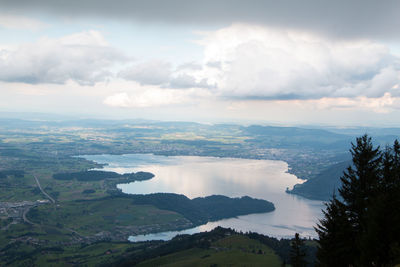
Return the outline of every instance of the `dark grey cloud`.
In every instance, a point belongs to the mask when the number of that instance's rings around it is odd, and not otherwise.
[[[1,10],[7,12],[25,13],[29,12],[46,13],[53,15],[62,15],[72,17],[80,16],[85,17],[94,16],[133,20],[145,22],[212,25],[225,26],[234,22],[243,22],[263,24],[274,26],[305,29],[341,38],[370,38],[399,39],[398,29],[400,28],[400,0],[333,0],[279,0],[205,0],[201,1],[195,0],[116,0],[112,1],[106,0],[84,0],[76,1],[54,0],[0,0]]]

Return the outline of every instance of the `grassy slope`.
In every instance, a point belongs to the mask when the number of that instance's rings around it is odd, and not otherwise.
[[[35,266],[64,266],[68,265],[89,266],[97,266],[101,264],[107,265],[108,263],[113,262],[114,257],[122,256],[128,248],[129,249],[135,246],[135,245],[127,243],[115,243],[103,242],[90,245],[84,247],[80,246],[75,246],[65,247],[63,251],[57,252],[52,252],[42,253],[34,259]]]
[[[281,259],[268,247],[255,240],[249,239],[248,237],[239,235],[233,235],[212,243],[210,249],[206,249],[194,248],[167,255],[159,258],[146,261],[137,266],[210,266],[216,265],[221,266],[281,266]],[[262,254],[257,254],[260,250]]]

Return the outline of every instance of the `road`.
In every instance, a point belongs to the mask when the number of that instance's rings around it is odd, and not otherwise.
[[[28,219],[27,219],[26,215],[28,212],[32,207],[32,206],[25,208],[23,212],[22,217],[24,221],[25,222],[32,225],[34,225],[36,224],[32,222]]]
[[[38,179],[35,175],[33,175],[39,188],[44,195],[54,204],[55,202],[55,200],[43,190]]]

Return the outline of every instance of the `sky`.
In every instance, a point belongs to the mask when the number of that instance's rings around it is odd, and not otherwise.
[[[280,1],[258,0],[205,0],[201,1],[183,0],[88,0],[72,1],[50,0],[0,0],[0,112],[52,113],[87,118],[126,119],[144,119],[177,121],[258,123],[292,125],[382,126],[400,126],[400,1],[346,0],[327,1],[321,0],[284,0]]]

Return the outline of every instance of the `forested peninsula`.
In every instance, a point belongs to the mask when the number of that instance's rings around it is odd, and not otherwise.
[[[154,178],[154,174],[147,172],[126,173],[122,174],[110,171],[96,170],[89,170],[85,171],[56,173],[52,175],[55,180],[67,182],[101,182],[109,195],[102,198],[91,198],[97,192],[92,189],[86,189],[82,192],[89,198],[62,203],[56,211],[46,206],[35,207],[29,212],[28,217],[33,223],[54,225],[56,227],[73,228],[88,242],[107,239],[118,241],[126,240],[131,235],[142,234],[185,229],[197,226],[212,221],[256,213],[263,213],[275,210],[274,204],[266,200],[256,199],[246,196],[235,198],[219,195],[215,195],[190,199],[184,195],[171,193],[137,194],[126,194],[117,188],[117,184],[144,181]],[[143,214],[143,219],[135,223],[135,227],[130,226],[133,218],[139,216],[138,212]],[[68,213],[68,220],[63,219]],[[81,221],[77,226],[76,221]]]

